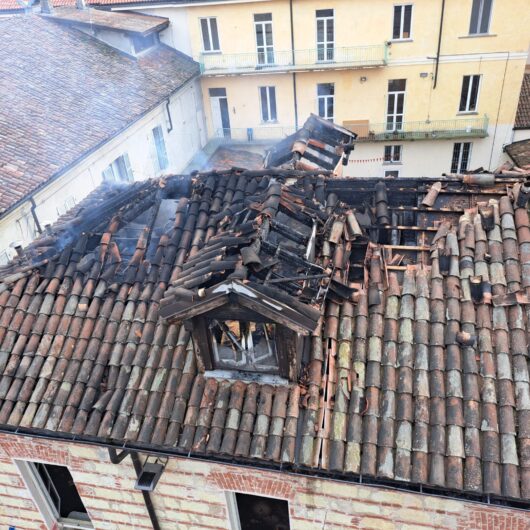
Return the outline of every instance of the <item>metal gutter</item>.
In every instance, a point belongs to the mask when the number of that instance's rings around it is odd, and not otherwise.
[[[55,441],[67,442],[146,454],[155,456],[188,458],[199,462],[229,465],[239,468],[281,472],[288,475],[306,478],[312,477],[354,484],[361,484],[368,487],[383,488],[391,490],[452,499],[486,505],[530,511],[530,503],[524,499],[510,498],[484,493],[476,493],[450,489],[438,486],[427,486],[415,483],[402,483],[397,481],[358,474],[346,474],[292,464],[258,461],[247,459],[236,459],[231,456],[223,457],[219,455],[195,454],[190,451],[183,451],[176,448],[157,448],[140,444],[130,443],[105,442],[95,438],[80,436],[68,433],[50,433],[50,431],[38,431],[21,427],[9,428],[5,425],[0,427],[0,434],[24,436]]]

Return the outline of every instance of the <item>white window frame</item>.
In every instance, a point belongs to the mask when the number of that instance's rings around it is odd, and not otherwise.
[[[399,178],[400,176],[400,169],[397,169],[394,168],[390,169],[384,169],[383,176],[385,178]],[[390,173],[396,173],[398,174],[394,177],[395,176],[390,176]]]
[[[166,144],[164,134],[164,128],[160,125],[156,125],[151,131],[151,136],[153,148],[153,163],[156,174],[169,169],[169,158]],[[162,146],[165,153],[160,153],[158,147],[155,134],[155,129],[160,131]],[[165,158],[165,167],[162,167],[161,158]]]
[[[335,28],[334,9],[330,9],[333,11],[333,15],[329,16],[320,16],[316,15],[316,25],[315,29],[316,33],[317,57],[317,62],[333,62],[335,55]],[[327,28],[330,21],[333,23],[333,39],[330,41],[327,40]],[[323,40],[319,42],[318,33],[318,25],[319,21],[322,21],[324,26],[323,35]],[[324,55],[322,59],[319,56],[320,47],[322,47]],[[320,12],[324,10],[316,10]]]
[[[455,142],[453,145],[453,151],[451,155],[451,174],[452,172],[454,150],[456,145],[460,145],[459,150],[457,165],[455,174],[460,174],[464,171],[468,170],[471,161],[473,146],[473,142]],[[467,163],[467,167],[462,169],[462,163],[464,151],[464,145],[469,143],[469,149]]]
[[[74,207],[77,203],[76,198],[72,195],[65,199],[63,203],[60,207],[58,206],[57,205],[56,209],[58,216],[61,216],[65,214]]]
[[[494,4],[495,0],[492,0],[490,12],[486,31],[481,33],[480,28],[481,24],[482,26],[482,21],[484,5],[484,0],[476,0],[480,2],[478,18],[477,19],[477,31],[472,33],[471,29],[471,25],[472,21],[471,19],[473,11],[473,7],[475,0],[472,0],[472,4],[471,8],[469,28],[469,35],[488,35],[490,32],[492,16],[493,16]]]
[[[238,508],[237,504],[236,493],[239,493],[247,495],[253,495],[259,497],[275,499],[281,500],[287,502],[289,522],[289,528],[293,528],[291,517],[289,502],[287,499],[270,495],[263,495],[258,493],[241,491],[225,491],[225,496],[230,530],[242,530],[240,521]]]
[[[16,459],[14,461],[33,500],[42,516],[47,527],[51,530],[85,530],[94,528],[91,522],[61,517],[46,491],[45,486],[41,478],[32,461],[20,460]]]
[[[253,15],[255,36],[257,59],[256,64],[259,66],[269,66],[275,64],[274,35],[272,13],[256,13]],[[256,21],[254,17],[257,15],[269,15],[270,14],[272,19],[265,21]],[[266,41],[267,32],[266,28],[269,23],[270,25],[272,42],[269,46]],[[258,45],[258,29],[260,26],[263,36],[263,45]],[[260,63],[260,54],[263,54],[264,61]],[[272,57],[272,61],[268,61],[270,57]],[[271,56],[268,56],[270,52]]]
[[[322,118],[330,121],[334,121],[335,113],[335,94],[329,95],[318,95],[318,85],[332,85],[335,89],[335,83],[318,83],[316,88],[317,94],[317,105],[316,114]],[[331,116],[327,116],[328,106],[328,99],[331,99],[333,103],[333,112]],[[320,116],[320,100],[324,100],[324,116]]]
[[[259,86],[258,89],[260,108],[261,119],[262,123],[275,123],[278,121],[277,116],[277,102],[275,86]],[[265,89],[268,118],[263,115],[262,89]],[[272,117],[271,92],[274,92],[275,108],[276,116]]]
[[[221,53],[221,47],[219,30],[219,26],[217,23],[217,17],[199,17],[199,29],[201,37],[201,41],[202,53],[207,54],[212,54]],[[208,31],[208,36],[212,50],[206,50],[205,48],[204,35],[202,29],[202,20],[206,20],[207,27]],[[216,27],[217,31],[217,38],[219,46],[219,49],[214,49],[214,42],[212,36],[211,20],[215,20]]]
[[[386,165],[395,165],[402,164],[403,145],[399,144],[397,145],[385,145],[384,148],[383,164]],[[387,146],[391,148],[391,159],[389,160],[385,160],[385,154]],[[399,159],[395,160],[394,159],[395,154],[396,150],[399,152]]]
[[[475,114],[477,113],[482,85],[482,74],[467,74],[462,77],[462,83],[458,107],[458,114]],[[466,105],[465,110],[460,110],[460,102],[464,80],[465,77],[469,77],[470,79],[466,101]],[[473,80],[478,77],[478,86],[475,105],[473,109],[469,109],[473,85]]]
[[[409,41],[413,41],[413,33],[414,11],[414,3],[405,3],[403,4],[394,4],[393,7],[392,28],[391,31],[392,38],[391,39],[392,42]],[[410,34],[409,37],[403,37],[404,24],[405,18],[405,7],[411,6]],[[401,8],[399,37],[394,37],[394,16],[396,7]]]
[[[130,160],[127,152],[124,152],[119,156],[114,159],[111,163],[106,166],[102,172],[102,176],[104,181],[109,182],[121,183],[134,182],[134,176],[130,162]],[[120,158],[123,158],[123,163],[126,172],[125,179],[120,174],[119,162]],[[106,178],[106,174],[108,175],[112,174],[112,179]]]
[[[388,91],[387,94],[386,117],[386,132],[400,131],[404,130],[403,129],[405,112],[406,94],[406,83],[405,86],[405,90],[395,91]],[[403,96],[403,107],[402,112],[397,112],[399,96]],[[395,98],[394,99],[393,104],[393,112],[388,114],[388,107],[391,97]],[[397,119],[400,115],[401,119],[401,123],[397,123]],[[389,124],[392,124],[392,127],[389,127]],[[397,124],[399,127],[396,127]]]

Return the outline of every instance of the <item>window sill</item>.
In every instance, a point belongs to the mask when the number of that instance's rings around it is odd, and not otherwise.
[[[214,50],[212,51],[201,51],[202,55],[221,55],[222,53],[222,51],[220,50]]]
[[[265,126],[269,125],[273,126],[278,125],[279,122],[276,120],[272,120],[274,121],[261,121],[260,124],[261,126]]]
[[[389,167],[400,166],[404,163],[402,161],[390,162],[386,161],[388,162],[383,162],[382,166]]]
[[[487,37],[497,37],[497,34],[485,33],[480,33],[476,34],[472,34],[464,35],[457,37],[460,39],[469,39]]]
[[[412,38],[404,38],[402,39],[391,39],[387,42],[394,44],[395,43],[407,43],[412,42],[415,40]]]
[[[479,112],[475,111],[460,111],[456,113],[458,116],[463,115],[468,115],[466,116],[473,115],[479,115]]]

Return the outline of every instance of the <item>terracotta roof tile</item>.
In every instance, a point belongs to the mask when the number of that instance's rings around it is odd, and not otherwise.
[[[3,100],[0,115],[0,212],[12,206],[88,152],[129,125],[187,81],[200,73],[198,65],[188,57],[165,46],[161,45],[136,60],[78,31],[72,30],[39,15],[8,17],[0,20],[0,29],[4,43],[0,51],[0,92]],[[84,72],[74,77],[71,72]]]
[[[190,190],[190,179],[175,177],[132,184],[129,188],[106,187],[93,193],[53,228],[54,247],[41,238],[25,249],[25,257],[0,270],[0,422],[6,426],[48,430],[65,434],[170,448],[184,453],[222,455],[238,459],[307,466],[344,474],[357,473],[389,480],[513,498],[530,498],[530,380],[528,364],[527,309],[523,269],[530,259],[523,250],[529,221],[525,205],[517,203],[519,182],[505,179],[488,188],[465,187],[467,204],[462,208],[462,182],[448,180],[436,199],[455,214],[444,228],[435,232],[430,221],[419,225],[426,249],[407,254],[408,245],[386,245],[382,231],[370,242],[370,225],[360,223],[361,237],[347,241],[344,226],[334,236],[332,222],[319,235],[318,258],[333,268],[336,251],[328,252],[323,243],[343,247],[350,257],[335,277],[359,286],[352,296],[326,298],[319,323],[315,325],[299,383],[284,385],[204,377],[191,346],[189,333],[182,325],[159,318],[160,304],[176,286],[160,280],[161,269],[151,263],[165,260],[175,283],[195,273],[231,274],[234,268],[208,268],[230,256],[223,255],[228,245],[245,246],[254,228],[247,224],[235,235],[226,223],[246,203],[273,213],[276,202],[289,207],[288,197],[297,197],[299,216],[315,201],[314,192],[305,197],[307,182],[323,181],[325,194],[348,212],[367,201],[376,209],[373,182],[340,180],[307,174],[287,185],[282,173],[270,180],[263,171],[197,175]],[[164,237],[154,229],[146,246],[142,236],[131,244],[129,256],[142,247],[142,262],[130,258],[116,267],[109,253],[99,262],[102,245],[114,241],[125,256],[129,247],[121,234],[140,212],[170,197],[178,213]],[[419,204],[429,188],[425,181],[384,181],[388,211]],[[492,204],[492,222],[484,232],[478,201]],[[87,235],[83,250],[73,251],[79,238],[68,234],[72,227]],[[444,249],[457,261],[443,269],[439,249]],[[480,277],[473,297],[468,287],[469,277]],[[99,264],[97,270],[83,265],[92,255]],[[488,281],[492,281],[496,298],[487,298]],[[391,252],[404,253],[398,265],[393,264]],[[120,222],[111,233],[108,228],[114,219]],[[202,281],[186,288],[198,289]]]

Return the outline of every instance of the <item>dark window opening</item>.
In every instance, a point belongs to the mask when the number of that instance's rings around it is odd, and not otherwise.
[[[404,39],[410,39],[411,37],[412,6],[413,5],[399,5],[394,7],[393,34],[393,39],[397,40]]]
[[[317,61],[334,61],[334,9],[327,9],[325,10],[316,10],[316,17],[317,39]]]
[[[454,143],[451,167],[451,173],[456,173],[460,174],[468,170],[469,163],[471,151],[471,142],[466,142],[462,143]]]
[[[241,530],[290,530],[289,517],[288,502],[283,500],[245,494],[235,493]]]
[[[387,163],[396,163],[401,162],[401,157],[402,145],[394,145],[392,146],[385,146],[384,151],[384,161]]]
[[[202,37],[203,45],[203,50],[206,52],[216,51],[220,51],[219,37],[218,33],[217,22],[216,18],[201,18],[200,21]]]
[[[89,521],[87,511],[81,499],[77,490],[73,479],[67,467],[49,464],[38,463],[34,463],[35,468],[48,494],[60,517]]]
[[[470,23],[469,34],[488,34],[490,24],[492,7],[492,0],[473,0]]]
[[[257,52],[257,61],[258,65],[271,65],[275,63],[274,54],[272,18],[272,14],[268,13],[263,14],[255,14],[254,19],[256,36]]]
[[[480,83],[480,75],[467,75],[463,77],[463,79],[459,109],[460,112],[471,112],[476,111],[477,107],[479,87]]]
[[[334,117],[334,83],[323,83],[317,85],[317,91],[318,113],[320,117],[333,121]]]
[[[269,86],[259,88],[260,92],[261,116],[263,122],[273,122],[277,120],[276,100],[275,93],[275,87]]]

